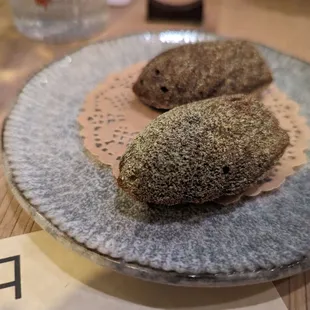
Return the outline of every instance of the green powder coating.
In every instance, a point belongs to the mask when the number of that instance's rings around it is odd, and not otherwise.
[[[252,185],[269,170],[283,154],[289,143],[289,137],[286,131],[280,128],[278,121],[272,113],[253,97],[244,95],[233,95],[214,98],[180,106],[160,115],[145,128],[128,147],[120,162],[120,175],[118,179],[119,185],[127,192],[140,201],[154,204],[173,205],[184,203],[201,203],[216,199],[222,196],[239,194]]]
[[[167,51],[159,55],[149,62],[146,66],[133,87],[135,93],[144,104],[160,109],[170,109],[177,106],[204,99],[225,95],[241,93],[248,93],[268,85],[272,82],[272,75],[267,65],[255,47],[249,42],[238,40],[229,40],[225,41],[204,42],[184,45]]]

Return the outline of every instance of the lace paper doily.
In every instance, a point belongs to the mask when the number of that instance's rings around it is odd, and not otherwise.
[[[145,62],[133,65],[118,73],[110,75],[105,81],[97,86],[94,90],[90,92],[86,99],[78,120],[82,128],[80,133],[84,140],[85,149],[101,163],[112,167],[114,176],[117,177],[119,173],[119,160],[124,153],[127,146],[144,127],[152,120],[162,113],[147,106],[139,102],[132,90],[132,85],[137,79],[145,63]],[[290,137],[290,143],[281,159],[271,170],[264,179],[241,195],[222,198],[217,201],[222,204],[228,204],[237,201],[243,196],[255,196],[263,192],[271,191],[277,188],[284,182],[286,178],[294,173],[294,169],[306,163],[307,159],[306,155],[304,151],[308,148],[308,139],[310,132],[305,118],[299,115],[299,105],[285,96],[274,84],[263,91],[262,98],[263,103],[273,112],[278,119],[281,127],[287,131]]]

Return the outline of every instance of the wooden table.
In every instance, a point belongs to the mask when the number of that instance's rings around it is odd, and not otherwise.
[[[308,34],[310,27],[310,3],[305,0],[206,0],[204,25],[200,27],[223,35],[244,37],[271,46],[300,58],[310,61],[310,38]],[[125,8],[111,9],[109,25],[102,34],[87,41],[61,45],[49,45],[39,42],[29,40],[18,33],[14,28],[6,0],[0,0],[0,128],[16,94],[17,94],[28,76],[52,60],[93,41],[130,32],[135,32],[141,30],[159,30],[171,28],[186,28],[182,25],[171,25],[163,23],[145,23],[145,0],[134,0],[132,4]],[[39,226],[23,211],[8,189],[4,176],[2,163],[0,158],[0,238],[18,235],[40,230]],[[275,282],[276,286],[288,308],[292,310],[310,310],[310,273],[306,273],[288,279]]]

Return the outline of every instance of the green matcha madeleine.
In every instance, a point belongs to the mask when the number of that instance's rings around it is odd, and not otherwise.
[[[224,41],[202,42],[194,44],[189,44],[174,48],[159,55],[150,61],[143,70],[133,87],[133,90],[141,102],[149,106],[160,109],[170,109],[188,103],[218,96],[242,93],[248,93],[256,91],[269,85],[272,81],[272,75],[266,63],[256,48],[250,43],[246,41],[236,40],[226,40]]]
[[[118,180],[120,187],[141,202],[156,204],[173,205],[184,203],[201,203],[225,196],[240,194],[256,182],[275,165],[284,152],[289,143],[289,137],[286,131],[280,128],[279,123],[275,116],[255,98],[243,94],[239,95],[223,96],[196,102],[180,106],[161,115],[151,122],[134,140],[128,147],[120,162],[120,174]]]

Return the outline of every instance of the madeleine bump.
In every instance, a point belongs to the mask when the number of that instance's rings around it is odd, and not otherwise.
[[[279,127],[279,123],[275,116],[254,97],[243,95],[232,95],[214,98],[184,105],[173,109],[161,115],[151,122],[133,141],[128,147],[120,162],[120,173],[118,181],[121,188],[140,201],[154,204],[173,205],[185,203],[201,203],[214,200],[222,196],[226,196],[240,194],[254,184],[272,168],[281,157],[289,143],[289,137],[286,131]]]
[[[257,91],[269,85],[273,79],[267,64],[254,45],[246,41],[238,40],[225,40],[221,41],[216,41],[202,42],[194,44],[188,44],[171,49],[160,54],[153,59],[146,65],[133,87],[134,92],[141,102],[149,106],[160,109],[169,109],[192,102],[219,96],[243,93],[245,94]]]

